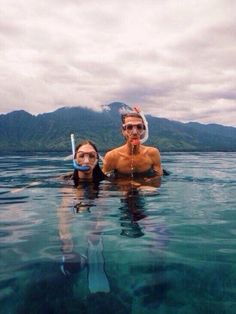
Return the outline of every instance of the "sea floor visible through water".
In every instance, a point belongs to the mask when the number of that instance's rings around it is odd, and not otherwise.
[[[236,169],[235,165],[236,153],[162,153],[162,164],[171,174],[162,178],[160,187],[141,186],[133,184],[122,186],[105,180],[98,186],[84,185],[75,190],[72,183],[57,177],[73,169],[70,161],[63,161],[63,154],[47,153],[31,154],[0,155],[1,180],[0,185],[0,313],[97,313],[150,314],[154,313],[193,314],[236,314]]]

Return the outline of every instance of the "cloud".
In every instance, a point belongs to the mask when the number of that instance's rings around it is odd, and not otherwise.
[[[43,1],[29,0],[11,0],[2,6],[0,17],[0,108],[2,113],[18,109],[24,109],[32,113],[39,113],[69,105],[81,105],[96,109],[102,105],[118,100],[128,104],[140,103],[146,113],[182,121],[197,121],[205,123],[213,122],[236,126],[236,104],[235,100],[236,64],[236,23],[234,18],[235,6],[234,2],[229,0],[169,1],[151,0],[121,1],[107,0],[95,1],[61,0]]]

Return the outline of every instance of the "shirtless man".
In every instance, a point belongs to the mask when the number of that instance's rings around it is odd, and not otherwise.
[[[159,150],[157,148],[145,146],[141,144],[140,140],[143,138],[146,131],[144,121],[139,113],[139,109],[135,108],[133,112],[129,112],[121,115],[122,121],[122,133],[126,140],[125,144],[108,152],[104,157],[103,170],[104,174],[108,174],[113,171],[117,177],[127,176],[148,177],[159,177],[163,175],[163,171],[161,166],[161,162]]]

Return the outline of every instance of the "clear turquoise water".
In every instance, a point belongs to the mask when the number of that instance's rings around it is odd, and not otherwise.
[[[0,156],[0,168],[1,172],[0,195],[0,313],[168,313],[236,313],[236,178],[236,153],[170,153],[162,155],[163,165],[173,173],[164,178],[160,187],[152,190],[140,190],[133,189],[128,192],[121,191],[116,185],[106,182],[101,183],[98,194],[87,190],[83,193],[79,193],[64,181],[52,178],[71,169],[71,163],[63,161],[63,156],[51,154]],[[99,249],[101,260],[89,261],[87,267],[65,277],[61,270],[64,243],[59,235],[65,226],[70,243],[73,247],[73,253],[89,256],[90,248],[88,239],[93,236],[104,244]],[[94,264],[97,272],[102,268],[109,284],[110,292],[91,293],[90,285],[96,284],[96,276],[90,278]],[[74,206],[81,202],[79,212],[75,213]]]

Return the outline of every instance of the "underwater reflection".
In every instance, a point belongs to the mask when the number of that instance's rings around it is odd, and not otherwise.
[[[122,204],[119,209],[121,214],[120,219],[122,231],[121,229],[121,235],[126,237],[135,238],[141,237],[145,234],[144,233],[138,222],[139,221],[143,219],[147,216],[145,212],[145,201],[144,197],[140,194],[137,188],[130,187],[130,189],[125,192],[125,194],[124,198],[121,198],[121,204]]]
[[[90,292],[93,293],[101,292],[108,293],[110,290],[109,282],[105,270],[105,264],[103,252],[103,240],[102,236],[103,226],[103,220],[102,213],[96,205],[96,200],[99,196],[99,184],[95,184],[91,182],[81,182],[74,190],[74,198],[76,199],[76,203],[73,207],[72,211],[68,210],[69,205],[71,201],[71,191],[64,191],[64,196],[62,206],[58,209],[59,227],[59,234],[61,243],[62,259],[61,272],[68,277],[86,268],[88,273],[88,287]],[[78,252],[78,249],[81,243],[85,243],[82,246],[86,245],[84,252]],[[96,207],[91,214],[91,216],[89,220],[85,213],[90,213],[90,207]],[[79,214],[83,215],[84,212],[86,219],[80,216],[81,219],[75,219],[75,214]]]
[[[147,211],[145,207],[146,206],[145,193],[156,193],[157,189],[161,186],[161,177],[149,178],[136,177],[134,178],[120,178],[114,182],[118,188],[118,190],[122,192],[122,196],[120,200],[121,204],[119,208],[120,212],[121,231],[120,235],[132,238],[138,238],[144,236],[144,228],[140,226],[139,222],[142,221],[143,222],[148,215]]]

